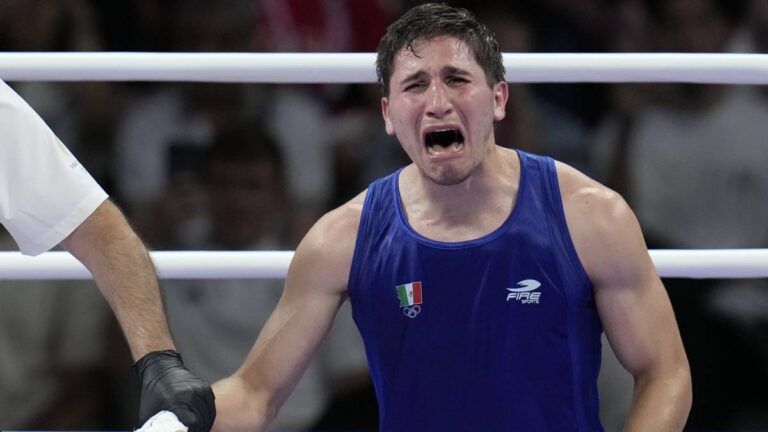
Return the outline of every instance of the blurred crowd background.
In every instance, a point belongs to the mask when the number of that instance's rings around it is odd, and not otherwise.
[[[122,208],[152,250],[291,250],[320,214],[352,198],[375,179],[408,162],[396,141],[385,134],[380,112],[380,89],[375,85],[295,85],[104,82],[9,82],[37,111]],[[570,164],[622,193],[637,213],[650,248],[768,248],[768,90],[762,87],[677,84],[512,84],[506,118],[495,130],[500,145],[546,154]],[[402,0],[0,0],[0,51],[317,52],[373,52],[387,25],[417,1]],[[130,429],[136,422],[137,388],[126,343],[92,282],[0,281],[0,427],[7,429]],[[501,0],[482,2],[453,1],[474,11],[497,35],[504,52],[768,52],[768,0]],[[686,431],[768,431],[768,284],[766,280],[711,280],[665,279],[692,367],[695,402]],[[212,382],[233,372],[240,365],[281,292],[281,280],[162,281],[174,337],[188,367]],[[376,407],[358,334],[347,311],[341,312],[332,332],[272,431],[376,431]],[[601,386],[606,431],[620,430],[631,396],[631,380],[606,347]],[[12,240],[2,232],[0,247],[15,251]],[[509,403],[526,395],[509,395]]]

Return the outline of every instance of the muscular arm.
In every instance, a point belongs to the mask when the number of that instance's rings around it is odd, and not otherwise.
[[[567,166],[559,165],[558,169],[567,220],[577,252],[592,281],[598,311],[609,341],[620,362],[633,375],[635,382],[631,411],[625,427],[625,431],[679,431],[683,429],[691,406],[691,388],[690,371],[672,308],[665,290],[647,251],[638,222],[629,207],[619,195],[592,181]]]
[[[244,363],[236,373],[213,386],[216,397],[217,416],[214,431],[260,431],[266,428],[297,383],[316,349],[327,333],[338,309],[344,300],[362,203],[362,196],[323,217],[309,232],[298,247],[289,268],[282,297],[264,327]]]
[[[114,312],[126,337],[134,360],[137,360],[149,352],[174,349],[162,304],[154,267],[143,244],[133,231],[121,213],[108,199],[102,203],[86,220],[59,244],[87,267],[92,274],[100,290]]]

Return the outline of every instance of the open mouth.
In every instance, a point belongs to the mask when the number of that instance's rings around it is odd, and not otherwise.
[[[447,128],[449,129],[436,130],[426,134],[424,140],[429,155],[435,155],[447,152],[457,152],[463,149],[464,143],[464,137],[460,130],[453,128]]]

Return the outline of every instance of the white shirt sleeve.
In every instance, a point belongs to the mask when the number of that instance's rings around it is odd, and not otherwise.
[[[57,245],[88,217],[108,197],[105,192],[79,163],[32,108],[6,84],[0,79],[0,223],[7,229],[18,245],[22,253],[29,255],[37,255]]]

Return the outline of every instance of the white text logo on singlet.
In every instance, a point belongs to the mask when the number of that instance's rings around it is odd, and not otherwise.
[[[518,288],[506,288],[509,292],[506,297],[506,301],[516,301],[522,304],[539,304],[541,296],[541,292],[534,292],[542,285],[539,281],[532,279],[526,279],[517,283]]]

